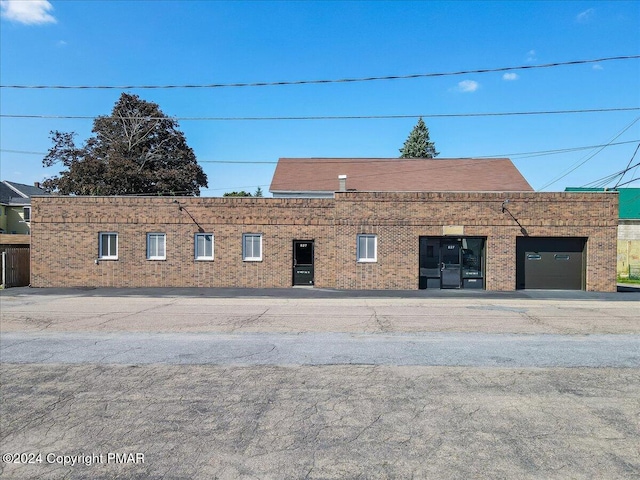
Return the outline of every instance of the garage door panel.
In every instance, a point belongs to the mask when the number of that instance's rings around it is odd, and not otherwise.
[[[519,238],[517,242],[517,288],[536,289],[562,289],[579,290],[583,288],[585,267],[583,251],[587,239],[579,238],[529,238]]]
[[[536,289],[582,289],[582,254],[574,252],[525,252],[525,288]]]

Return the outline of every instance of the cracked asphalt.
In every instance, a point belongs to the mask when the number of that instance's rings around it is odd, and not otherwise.
[[[0,453],[42,453],[41,463],[1,462],[0,478],[183,479],[379,478],[490,479],[640,478],[640,294],[491,294],[418,296],[414,293],[347,295],[343,292],[163,290],[59,290],[14,289],[0,292]],[[113,453],[144,453],[144,462],[82,462],[82,458]],[[75,465],[63,465],[64,458],[77,460]]]
[[[507,334],[464,333],[381,334],[311,333],[296,334],[266,333],[221,334],[217,333],[144,333],[132,332],[110,333],[12,333],[4,333],[0,339],[0,359],[6,363],[72,364],[81,363],[103,364],[254,365],[395,365],[501,367],[633,367],[640,365],[640,335],[601,335],[575,336],[540,334],[519,335]]]

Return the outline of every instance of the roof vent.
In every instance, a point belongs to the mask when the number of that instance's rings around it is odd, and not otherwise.
[[[339,190],[337,190],[341,192],[345,192],[347,191],[346,186],[347,175],[339,175],[338,177],[339,185]]]

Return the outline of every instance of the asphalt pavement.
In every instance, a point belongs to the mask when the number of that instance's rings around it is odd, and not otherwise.
[[[119,297],[140,296],[157,298],[170,297],[239,298],[287,298],[294,299],[317,298],[331,299],[342,298],[411,298],[426,299],[449,298],[510,299],[580,299],[630,301],[640,301],[635,294],[640,295],[640,284],[617,284],[618,292],[590,292],[578,290],[535,290],[491,291],[479,289],[370,290],[343,290],[324,288],[303,287],[283,288],[220,288],[198,287],[145,287],[129,288],[95,287],[42,288],[20,287],[0,290],[0,297],[34,296]]]
[[[378,479],[499,479],[538,480],[640,478],[640,296],[634,292],[611,293],[539,291],[497,292],[352,292],[311,289],[261,290],[211,289],[24,289],[0,291],[0,477],[10,479]]]
[[[52,332],[35,334],[27,333],[5,333],[0,338],[0,360],[4,363],[143,365],[148,364],[201,365],[397,365],[493,367],[592,367],[640,368],[640,335],[526,335],[471,333],[375,334],[320,333],[289,334],[275,333],[244,333],[236,334],[202,333],[142,333],[136,332],[92,333],[66,333]]]

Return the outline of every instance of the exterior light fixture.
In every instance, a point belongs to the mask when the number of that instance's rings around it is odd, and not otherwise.
[[[509,210],[506,205],[510,203],[509,199],[505,199],[502,203],[501,209],[502,213],[508,213],[509,215],[515,222],[520,228],[520,232],[525,236],[529,235],[526,229],[525,228],[518,220]]]
[[[180,211],[185,211],[198,228],[199,233],[204,233],[204,230],[191,214],[186,208],[179,203],[177,199],[174,199],[172,203],[174,203],[178,205],[179,212]]]

